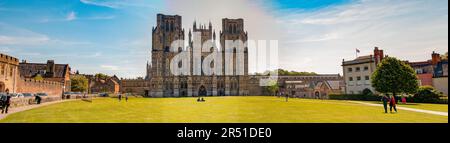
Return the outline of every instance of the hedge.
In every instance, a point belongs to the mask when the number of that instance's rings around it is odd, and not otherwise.
[[[381,97],[377,95],[370,94],[364,95],[366,94],[331,94],[330,96],[329,94],[329,99],[336,100],[350,100],[367,101],[380,101],[381,99]]]

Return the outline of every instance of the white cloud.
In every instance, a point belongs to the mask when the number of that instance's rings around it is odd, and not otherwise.
[[[76,13],[73,11],[71,11],[66,17],[66,21],[72,21],[77,19]]]
[[[320,72],[327,73],[342,73],[341,63],[343,58],[349,60],[355,57],[355,48],[361,49],[362,54],[371,54],[375,45],[384,49],[386,54],[410,61],[425,60],[431,58],[431,52],[436,51],[442,53],[448,51],[448,1],[433,0],[413,1],[364,0],[344,5],[329,7],[313,11],[284,11],[277,20],[277,23],[284,26],[285,35],[280,39],[281,57],[280,61],[283,68],[287,68],[295,70]],[[298,65],[297,62],[301,62],[302,58],[311,59],[308,66],[303,65]]]
[[[44,45],[48,46],[51,45],[56,45],[61,47],[69,45],[90,45],[93,44],[89,42],[71,41],[63,40],[55,38],[52,38],[47,35],[39,33],[23,28],[18,27],[0,22],[0,45],[9,45],[29,47],[29,46]]]
[[[80,0],[81,3],[89,5],[93,5],[97,6],[110,8],[114,9],[118,9],[128,7],[133,7],[152,8],[157,8],[150,2],[152,1],[144,0]]]
[[[108,65],[101,65],[100,68],[102,68],[106,70],[114,71],[118,71],[119,69],[119,67],[118,66]]]

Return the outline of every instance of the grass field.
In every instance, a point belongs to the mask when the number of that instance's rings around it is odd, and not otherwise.
[[[115,123],[117,122],[134,123],[212,123],[287,123],[400,123],[428,123],[432,122],[443,123],[448,123],[448,117],[400,110],[399,113],[391,114],[384,114],[382,108],[369,106],[343,101],[298,99],[289,99],[289,102],[285,102],[284,98],[268,97],[210,97],[203,103],[196,102],[196,98],[132,98],[127,102],[118,102],[118,100],[113,98],[101,98],[93,100],[93,102],[75,101],[55,104],[9,115],[8,117],[0,121],[6,123],[81,123]]]

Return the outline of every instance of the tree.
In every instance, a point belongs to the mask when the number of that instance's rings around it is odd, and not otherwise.
[[[373,95],[373,92],[369,89],[367,88],[362,91],[363,95]]]
[[[277,81],[274,80],[269,82],[270,86],[266,86],[265,89],[270,95],[276,95],[276,92],[279,91],[279,85]]]
[[[376,70],[372,75],[372,85],[375,89],[377,91],[381,93],[391,93],[395,96],[398,94],[406,93],[407,94],[413,94],[417,92],[418,86],[418,80],[415,72],[412,67],[401,61],[395,58],[391,57],[386,57],[378,66]]]
[[[443,55],[441,55],[441,59],[444,60],[448,60],[448,52],[447,52]]]
[[[34,80],[39,81],[43,81],[45,79],[39,74],[37,74],[34,78]]]
[[[96,78],[105,80],[109,78],[109,76],[105,74],[101,73],[97,73],[95,76]]]
[[[277,71],[277,74],[280,76],[311,76],[318,75],[317,73],[311,72],[306,72],[290,71],[282,69],[277,69],[279,70],[268,71],[263,72],[265,73],[256,73],[256,75],[274,75],[275,73],[275,71]]]
[[[75,75],[71,77],[71,90],[77,92],[86,92],[88,88],[88,80],[85,76],[79,75]]]

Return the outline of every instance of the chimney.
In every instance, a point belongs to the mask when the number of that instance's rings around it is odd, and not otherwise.
[[[436,53],[434,52],[436,51],[433,51],[432,56],[432,65],[437,65],[441,60],[440,54]]]
[[[53,77],[54,77],[55,69],[55,65],[54,60],[48,60],[47,63],[47,67],[46,72],[48,75],[46,76]]]
[[[378,47],[375,47],[374,52],[375,60],[376,64],[381,63],[382,59],[383,61],[384,55],[384,51],[379,49]]]

